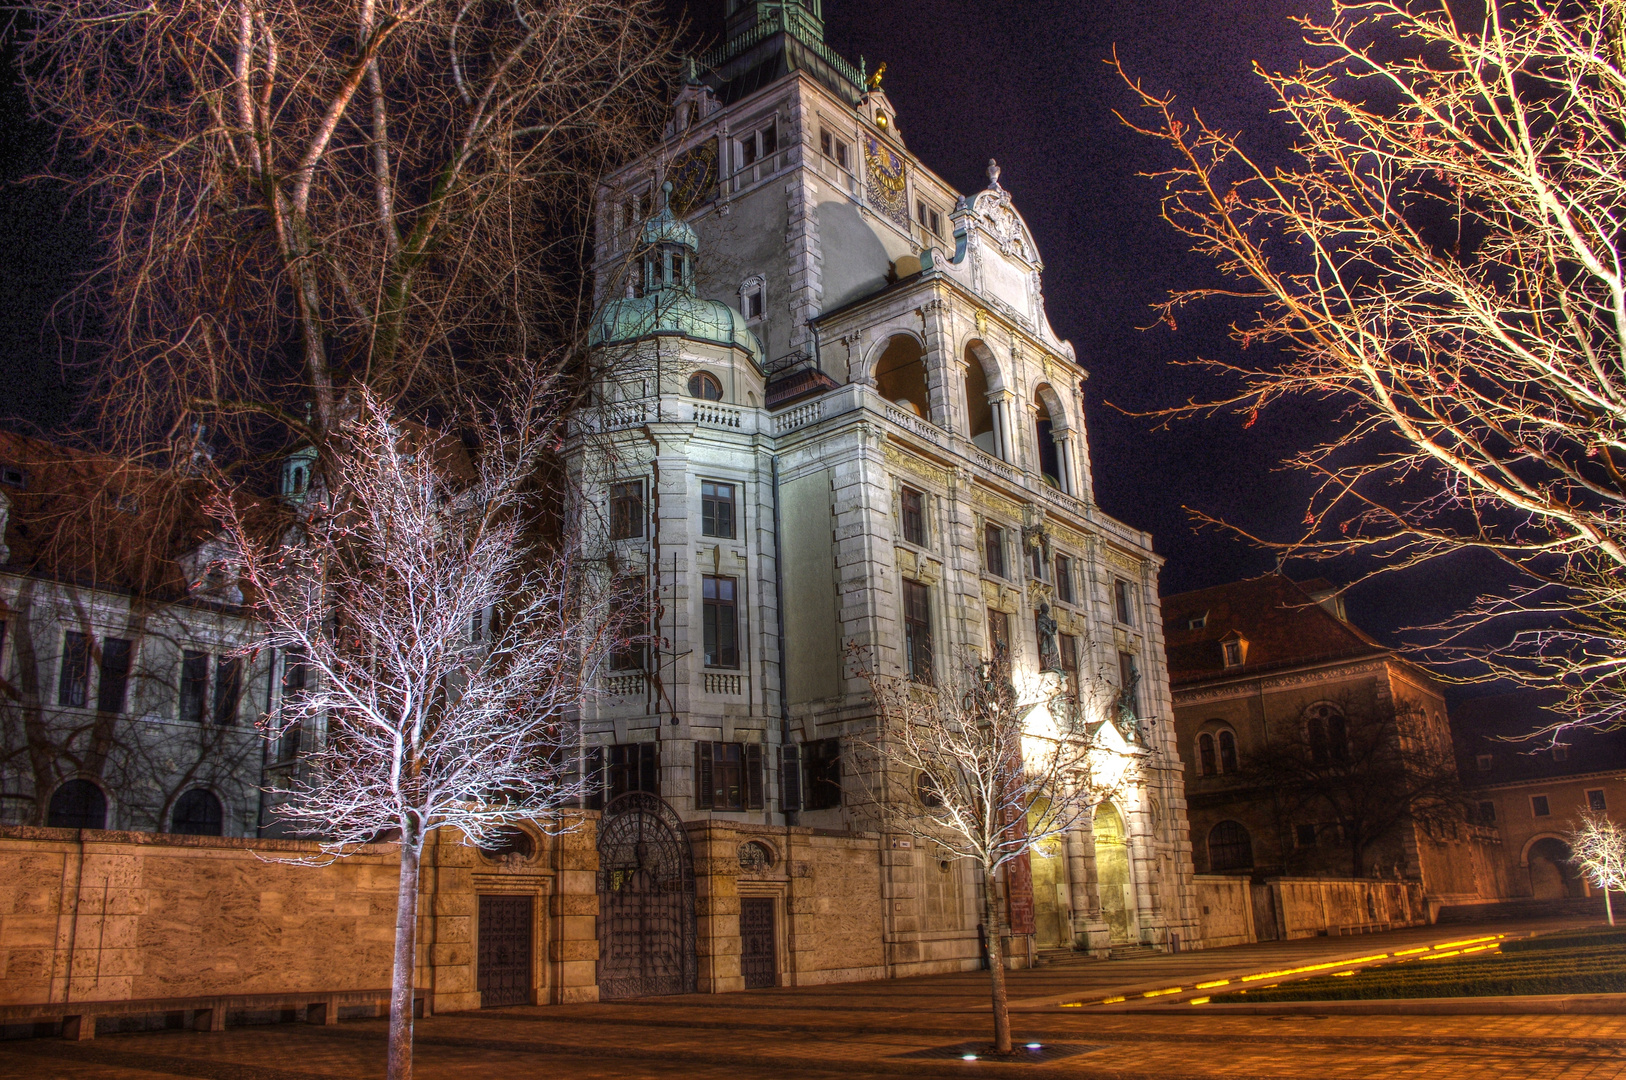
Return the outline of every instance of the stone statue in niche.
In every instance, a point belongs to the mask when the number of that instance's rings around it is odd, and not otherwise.
[[[1048,604],[1040,604],[1036,621],[1037,629],[1041,672],[1063,672],[1062,662],[1057,640],[1058,623],[1052,615]]]

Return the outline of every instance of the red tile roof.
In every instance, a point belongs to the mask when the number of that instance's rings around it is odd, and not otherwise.
[[[1176,687],[1199,681],[1339,659],[1388,654],[1389,649],[1317,604],[1305,588],[1276,573],[1165,598],[1162,606],[1171,683]],[[1235,632],[1248,641],[1243,667],[1226,669],[1220,641]],[[1206,617],[1200,629],[1190,629],[1190,620]]]

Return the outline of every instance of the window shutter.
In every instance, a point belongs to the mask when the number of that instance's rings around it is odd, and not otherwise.
[[[604,768],[604,750],[602,746],[593,746],[586,749],[584,770],[585,778],[590,787],[585,800],[585,808],[591,810],[603,810],[605,805]]]
[[[713,809],[712,743],[699,741],[696,745],[695,793],[697,809]]]
[[[658,794],[657,744],[652,742],[640,744],[639,779],[639,790],[647,793]]]
[[[745,776],[744,781],[746,792],[745,804],[747,810],[759,810],[764,807],[763,788],[763,774],[762,745],[758,743],[746,743],[743,748]]]
[[[802,808],[802,780],[800,746],[794,743],[789,743],[781,747],[781,810],[786,813],[799,812]]]

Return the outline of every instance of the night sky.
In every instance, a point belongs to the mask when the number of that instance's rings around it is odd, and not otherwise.
[[[1106,62],[1114,50],[1150,88],[1171,90],[1218,125],[1248,132],[1250,144],[1268,157],[1288,142],[1250,63],[1285,69],[1309,52],[1288,16],[1315,6],[1310,0],[824,0],[828,42],[849,60],[888,64],[885,82],[907,144],[927,165],[965,193],[982,189],[989,157],[1000,160],[1003,184],[1030,225],[1046,264],[1045,293],[1051,322],[1089,371],[1087,417],[1098,499],[1109,513],[1150,532],[1167,562],[1164,593],[1203,587],[1269,570],[1274,558],[1223,533],[1195,531],[1183,507],[1199,507],[1271,536],[1289,538],[1304,511],[1305,482],[1275,468],[1333,418],[1325,408],[1275,404],[1249,430],[1235,417],[1179,422],[1171,432],[1123,412],[1150,410],[1216,391],[1212,377],[1171,361],[1233,355],[1224,324],[1241,312],[1201,308],[1182,317],[1179,330],[1150,329],[1151,305],[1172,287],[1213,282],[1216,274],[1158,217],[1157,186],[1136,174],[1168,164],[1157,145],[1122,126],[1112,110],[1132,110],[1131,94]],[[44,165],[50,133],[23,121],[21,94],[9,85],[0,99],[0,268],[0,359],[5,375],[0,415],[49,429],[63,424],[72,398],[58,371],[59,338],[46,325],[50,307],[90,265],[93,248],[83,210],[66,212],[58,190],[14,183]],[[1354,620],[1382,637],[1463,599],[1464,583],[1436,571],[1427,580],[1364,586],[1349,598]],[[723,0],[673,1],[708,41],[721,32]]]

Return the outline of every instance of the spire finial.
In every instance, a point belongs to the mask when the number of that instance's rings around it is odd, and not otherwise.
[[[1000,183],[1001,170],[996,159],[990,159],[987,169],[987,173],[991,189],[996,190],[1002,190]]]
[[[662,193],[662,205],[661,209],[665,211],[670,209],[670,203],[672,194],[674,190],[674,184],[669,180],[664,182],[661,189]]]

